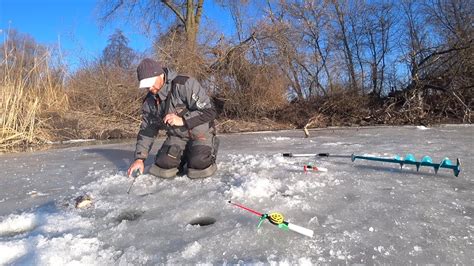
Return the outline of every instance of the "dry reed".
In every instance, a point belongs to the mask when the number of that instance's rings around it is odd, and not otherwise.
[[[53,67],[51,61],[51,52],[35,44],[31,40],[25,39],[20,42],[7,40],[1,45],[0,66],[1,77],[0,82],[0,151],[10,151],[19,147],[48,141],[50,137],[48,130],[43,126],[48,117],[48,113],[68,110],[68,101],[62,87],[61,71]],[[24,47],[33,48],[28,50]]]

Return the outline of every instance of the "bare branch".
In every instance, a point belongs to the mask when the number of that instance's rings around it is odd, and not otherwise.
[[[420,67],[425,63],[432,58],[432,57],[450,53],[455,51],[459,51],[471,48],[471,45],[474,41],[474,39],[471,39],[468,46],[457,47],[455,46],[449,49],[444,50],[431,53],[431,54],[421,60],[418,65]]]
[[[106,13],[101,19],[104,21],[110,20],[111,17],[116,13],[118,9],[122,7],[124,4],[123,0],[120,0],[114,4],[111,9],[107,12]]]
[[[173,12],[183,24],[186,24],[186,20],[183,15],[178,9],[171,1],[167,0],[161,0],[161,2],[165,4],[168,8],[172,10]]]

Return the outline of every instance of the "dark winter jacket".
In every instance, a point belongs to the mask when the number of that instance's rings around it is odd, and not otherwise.
[[[135,159],[146,159],[159,129],[165,129],[168,135],[175,136],[186,139],[199,139],[209,135],[213,128],[216,112],[206,92],[201,86],[197,80],[189,76],[177,75],[177,73],[169,69],[165,68],[165,83],[156,96],[150,93],[148,93],[143,102],[142,109],[142,121],[139,133],[138,132],[135,154]],[[183,118],[184,126],[168,126],[163,123],[164,116],[169,113],[173,113]]]

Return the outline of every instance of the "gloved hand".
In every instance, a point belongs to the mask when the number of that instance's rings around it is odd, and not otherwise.
[[[140,159],[136,159],[130,166],[127,172],[127,175],[130,177],[133,172],[138,169],[140,173],[144,173],[144,160]]]
[[[183,118],[182,118],[175,114],[168,114],[164,117],[163,121],[164,123],[169,125],[172,126],[183,126],[184,124]]]

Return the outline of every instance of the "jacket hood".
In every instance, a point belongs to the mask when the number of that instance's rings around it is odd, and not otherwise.
[[[165,78],[165,83],[161,89],[159,90],[158,95],[159,96],[161,100],[165,100],[171,89],[171,83],[175,77],[179,74],[175,71],[169,68],[164,68]]]

